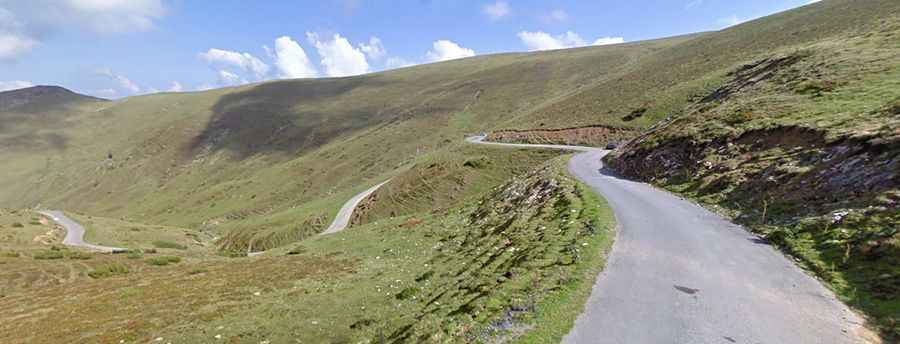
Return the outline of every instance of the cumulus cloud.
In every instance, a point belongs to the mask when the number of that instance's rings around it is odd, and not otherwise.
[[[567,12],[561,9],[555,9],[545,16],[544,15],[544,20],[548,22],[563,22],[568,20],[569,16]]]
[[[412,66],[417,64],[399,57],[391,57],[386,60],[385,65],[385,69],[394,69]]]
[[[161,0],[31,0],[27,1],[0,1],[0,60],[11,60],[26,54],[48,37],[61,31],[82,30],[102,34],[110,34],[149,30],[155,27],[155,23],[167,14],[167,9]]]
[[[717,21],[722,25],[723,25],[727,27],[734,26],[742,23],[746,20],[740,18],[736,15],[732,15],[727,17],[721,18]]]
[[[549,34],[541,31],[533,32],[523,31],[517,34],[517,35],[530,51],[550,50],[570,48],[587,46],[588,42],[576,33],[571,31],[555,36]],[[623,43],[625,38],[619,37],[604,37],[594,41],[591,45],[602,45]]]
[[[211,48],[207,52],[198,54],[201,59],[212,65],[223,65],[236,67],[246,72],[254,74],[260,80],[264,79],[269,72],[270,66],[266,64],[254,56],[248,53],[243,53],[221,49]]]
[[[22,55],[32,50],[38,44],[37,40],[28,36],[25,32],[25,27],[12,12],[0,7],[0,61],[8,61],[13,60]]]
[[[184,89],[182,85],[182,84],[177,81],[173,81],[171,85],[168,90],[170,92],[182,92]]]
[[[116,96],[118,93],[118,91],[114,89],[110,88],[105,88],[107,89],[100,89],[89,92],[91,94],[99,97],[110,98]]]
[[[511,13],[511,9],[509,5],[506,1],[497,1],[494,3],[485,5],[482,9],[483,13],[488,16],[492,20],[498,20],[509,15]]]
[[[218,75],[219,83],[225,86],[245,84],[247,81],[243,79],[238,75],[234,73],[230,72],[226,70],[219,70]]]
[[[323,67],[324,71],[327,76],[336,77],[349,76],[363,74],[369,72],[369,65],[365,54],[360,49],[356,48],[345,38],[338,34],[334,34],[331,40],[321,40],[316,33],[307,33],[308,39],[316,48],[321,59],[320,63]]]
[[[523,31],[517,34],[520,39],[530,51],[561,49],[576,46],[584,46],[585,44],[584,40],[579,36],[570,30],[564,34],[555,37],[542,31],[534,32]]]
[[[0,60],[6,61],[13,60],[26,53],[30,52],[39,42],[28,37],[9,33],[4,33],[0,32]]]
[[[603,37],[595,40],[592,44],[592,45],[597,46],[603,45],[620,44],[625,42],[624,38],[622,37]]]
[[[0,81],[0,92],[30,87],[34,86],[33,82],[21,80],[13,80],[11,81]]]
[[[439,40],[434,42],[432,50],[427,52],[426,56],[429,61],[436,62],[475,56],[476,54],[474,50],[462,47],[456,43],[448,40]]]
[[[368,43],[359,43],[359,49],[363,52],[371,59],[376,60],[380,59],[386,55],[386,50],[381,41],[378,37],[374,36],[370,38]]]
[[[267,52],[275,61],[275,65],[279,71],[280,78],[305,78],[316,77],[318,73],[303,48],[289,36],[283,36],[276,39],[274,52],[267,48]]]
[[[96,70],[97,74],[108,78],[118,83],[119,87],[133,94],[137,94],[141,91],[141,87],[137,84],[126,77],[122,75],[117,74],[107,68],[105,68]]]
[[[115,33],[135,31],[144,31],[154,28],[154,22],[166,14],[166,9],[161,0],[66,0],[62,1],[67,11],[63,14],[98,33]],[[59,1],[53,1],[59,6]]]

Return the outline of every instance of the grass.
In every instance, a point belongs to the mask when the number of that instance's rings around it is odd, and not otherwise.
[[[578,261],[570,279],[554,294],[548,297],[538,305],[533,322],[540,325],[527,332],[521,337],[516,339],[514,343],[554,343],[561,342],[563,337],[570,332],[578,316],[583,312],[594,285],[596,279],[604,268],[615,237],[615,218],[607,203],[585,184],[578,182],[577,191],[585,204],[583,214],[585,218],[592,219],[588,227],[599,234],[589,237],[587,242],[590,249],[585,249],[582,258]]]
[[[33,259],[40,260],[46,260],[63,259],[65,256],[62,251],[54,250],[46,250],[42,251],[39,251],[32,254]]]
[[[117,275],[122,275],[127,274],[130,272],[127,266],[122,264],[114,263],[100,265],[89,272],[88,271],[88,276],[92,278],[97,279],[111,277]]]
[[[708,101],[698,100],[665,127],[644,137],[608,160],[627,176],[646,180],[715,207],[796,259],[800,265],[826,283],[840,299],[864,313],[887,341],[900,340],[900,232],[897,205],[900,200],[900,182],[889,171],[897,170],[900,119],[896,112],[900,91],[900,63],[894,58],[900,51],[895,42],[900,30],[900,16],[873,22],[870,30],[851,31],[832,38],[761,56],[756,62],[732,71],[730,80],[711,95],[731,93]]]
[[[93,243],[119,247],[150,247],[179,250],[188,250],[201,251],[205,249],[203,245],[211,243],[213,235],[195,229],[139,223],[129,219],[115,219],[98,216],[90,216],[82,214],[68,212],[67,215],[86,228],[85,241]]]
[[[145,261],[148,265],[157,266],[166,266],[172,264],[177,264],[181,262],[181,258],[176,256],[157,256],[159,257],[154,257],[146,259]]]
[[[36,322],[0,321],[0,333],[16,333],[16,338],[35,343],[54,342],[66,337],[91,341],[139,341],[162,337],[175,342],[204,342],[219,334],[226,341],[257,343],[261,341],[371,339],[382,333],[389,336],[411,324],[413,333],[448,335],[465,328],[468,336],[501,336],[522,333],[498,329],[508,311],[533,303],[537,313],[515,311],[515,328],[532,328],[535,323],[546,322],[555,328],[549,335],[565,332],[591,287],[592,275],[603,263],[602,254],[608,247],[613,232],[609,209],[563,172],[565,159],[557,157],[524,174],[481,184],[482,191],[436,213],[429,209],[401,216],[363,223],[336,235],[317,237],[252,258],[221,258],[214,255],[183,257],[179,263],[159,269],[148,260],[171,261],[166,257],[151,257],[139,263],[123,255],[98,255],[90,261],[59,260],[58,264],[14,265],[10,272],[0,272],[0,281],[13,280],[9,276],[39,276],[55,280],[21,281],[12,294],[0,299],[0,308],[28,299],[27,307],[5,315],[16,318],[52,306],[56,311]],[[72,319],[61,315],[74,311],[91,315],[96,331],[85,339]],[[458,295],[483,283],[493,283],[483,300],[471,304]],[[549,198],[537,203],[513,195],[548,192]],[[70,280],[71,276],[89,276],[93,270],[99,281]],[[521,250],[493,250],[507,241]],[[470,279],[460,280],[454,277],[466,265]],[[433,314],[417,323],[406,314]],[[61,290],[65,290],[79,302],[64,302]],[[490,228],[512,221],[502,233]],[[441,306],[429,305],[426,300],[436,297]],[[534,236],[545,231],[547,240],[534,240]],[[46,322],[57,324],[48,330],[39,324]],[[521,213],[503,211],[510,207],[521,209]],[[116,274],[123,266],[129,273]],[[473,246],[465,241],[485,243]],[[76,281],[80,288],[70,288]]]
[[[648,147],[677,142],[673,137],[696,137],[701,143],[736,133],[735,127],[761,129],[793,123],[820,128],[829,141],[844,132],[876,141],[896,129],[891,114],[896,115],[896,72],[872,70],[890,56],[896,29],[883,29],[898,12],[898,2],[832,0],[747,23],[722,31],[619,45],[544,52],[483,56],[347,78],[288,80],[203,92],[147,95],[111,102],[62,97],[39,102],[28,110],[0,111],[0,143],[31,141],[0,152],[5,168],[0,180],[0,205],[24,208],[40,205],[101,216],[71,215],[86,226],[89,242],[125,247],[147,247],[160,240],[189,248],[164,252],[183,260],[176,264],[163,257],[96,255],[91,260],[0,258],[0,307],[11,310],[0,316],[0,341],[44,342],[73,341],[146,341],[161,335],[176,342],[208,342],[216,335],[233,342],[288,341],[298,340],[345,342],[393,336],[393,341],[491,339],[507,336],[530,342],[554,340],[563,334],[589,289],[593,258],[608,242],[583,232],[596,217],[575,183],[553,170],[522,176],[553,154],[461,147],[462,134],[506,128],[523,129],[598,125],[661,130],[648,138]],[[833,83],[830,74],[807,73],[780,85],[791,94],[747,94],[739,101],[695,108],[697,101],[731,81],[730,71],[774,54],[787,55],[812,48],[854,59],[843,61],[812,54],[866,78]],[[893,279],[874,281],[869,274],[892,265],[884,264],[868,272],[826,263],[844,261],[830,242],[841,230],[813,231],[817,222],[785,236],[807,260],[827,262],[812,268],[827,272],[846,298],[864,303],[880,287],[892,294]],[[0,248],[34,256],[61,239],[58,230],[31,222],[32,212],[2,211],[0,222],[22,225],[0,228]],[[396,179],[368,201],[353,228],[333,236],[314,237],[350,196],[391,176]],[[707,191],[710,200],[740,184],[739,176],[724,173],[695,184],[687,174],[671,181],[672,187]],[[530,190],[529,180],[558,181],[550,190],[559,205],[515,203],[503,190]],[[122,264],[132,272],[98,282],[82,277],[104,264]],[[757,173],[771,169],[771,157],[805,157],[780,147],[745,166]],[[853,222],[854,241],[895,219],[878,211],[876,222]],[[92,315],[91,334],[79,333],[83,325],[72,313]],[[892,304],[882,302],[864,309],[891,317]],[[537,240],[540,226],[559,230],[545,240]],[[270,249],[263,257],[244,258],[246,251]],[[778,210],[769,219],[789,221],[788,210]],[[709,111],[697,121],[678,120],[695,112]],[[799,164],[782,167],[799,174],[807,167]],[[865,267],[852,257],[845,264]],[[895,102],[874,107],[880,98]],[[167,262],[163,270],[148,261]],[[814,68],[822,61],[801,60]]]
[[[182,250],[186,250],[188,246],[182,245],[174,242],[158,240],[151,243],[156,248],[171,249]]]

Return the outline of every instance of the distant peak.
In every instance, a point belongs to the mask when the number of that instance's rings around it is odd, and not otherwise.
[[[52,85],[40,85],[30,87],[0,92],[0,111],[5,111],[37,106],[45,105],[49,106],[66,104],[79,101],[106,101],[105,99],[79,94],[63,87]]]

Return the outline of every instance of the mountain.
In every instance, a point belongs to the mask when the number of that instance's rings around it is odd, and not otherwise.
[[[103,99],[79,94],[62,87],[56,86],[35,86],[26,88],[0,92],[0,113],[17,112],[37,113],[47,111],[53,107],[62,106],[72,103],[106,101]]]
[[[204,92],[156,94],[127,98],[116,102],[78,101],[66,105],[66,127],[19,123],[16,149],[0,151],[0,157],[18,167],[0,179],[0,204],[17,207],[44,205],[178,226],[204,227],[225,233],[233,229],[294,231],[294,219],[326,215],[349,194],[407,169],[420,156],[460,144],[461,134],[501,129],[559,128],[596,125],[635,130],[633,134],[681,112],[695,99],[723,84],[735,67],[781,51],[796,49],[849,32],[874,30],[879,22],[898,13],[896,1],[827,1],[739,25],[722,31],[625,44],[543,52],[490,55],[345,78],[286,80]],[[29,103],[35,108],[63,103],[49,98]],[[42,138],[42,143],[29,144],[25,138]],[[59,99],[73,96],[60,92]]]
[[[207,319],[226,318],[253,328],[260,326],[282,332],[284,339],[297,333],[320,333],[317,322],[297,321],[283,312],[283,300],[302,300],[313,310],[340,310],[354,316],[332,320],[347,326],[329,333],[439,333],[442,318],[399,319],[373,327],[373,319],[410,300],[434,275],[417,258],[428,259],[428,264],[440,264],[437,277],[449,281],[466,259],[491,255],[460,228],[469,228],[472,210],[461,206],[465,201],[478,201],[478,214],[491,212],[491,202],[504,203],[501,183],[545,164],[556,152],[498,154],[487,149],[466,146],[463,136],[479,132],[497,132],[511,140],[603,144],[609,141],[626,142],[605,162],[626,177],[646,181],[710,205],[790,254],[828,284],[843,299],[869,315],[888,338],[900,338],[899,203],[900,2],[894,0],[827,0],[713,32],[599,47],[488,55],[345,78],[282,80],[217,90],[137,96],[111,102],[87,97],[53,86],[0,93],[0,206],[9,208],[55,208],[97,216],[97,222],[149,236],[153,226],[183,233],[176,245],[159,243],[163,248],[190,244],[212,249],[193,237],[220,237],[214,244],[227,253],[270,249],[288,256],[249,262],[204,256],[202,270],[179,268],[176,281],[166,271],[139,270],[168,294],[188,293],[202,306],[187,316],[204,319],[204,330],[220,329]],[[370,230],[348,233],[349,239],[308,239],[326,226],[341,204],[356,193],[390,178],[395,180],[366,201],[354,221]],[[279,298],[264,307],[271,324],[247,324],[230,307],[245,296],[264,294],[278,284]],[[558,160],[555,168],[508,185],[510,195],[528,185],[554,185],[565,178]],[[109,328],[133,320],[110,303],[120,298],[95,299]],[[172,329],[171,309],[153,309],[160,320],[133,326],[142,336],[156,335],[156,326]],[[451,285],[461,295],[474,290],[491,302],[504,302],[483,285]],[[498,245],[505,242],[492,225],[512,220],[499,216],[477,232]],[[566,184],[553,197],[586,204],[576,186]],[[518,275],[514,271],[475,271],[488,284]],[[168,306],[181,298],[121,291],[129,297],[144,297]],[[544,249],[540,240],[518,238],[540,252],[568,252],[572,247]],[[15,212],[16,223],[37,234],[44,229]],[[447,255],[425,256],[423,247],[452,246]],[[102,283],[91,283],[84,296],[107,294]],[[465,316],[474,310],[461,300],[448,300]],[[402,282],[416,283],[394,294],[382,292]],[[296,287],[307,276],[337,276]],[[299,295],[335,293],[320,303]],[[546,213],[554,208],[549,204],[534,204],[533,213]],[[363,312],[354,301],[377,297]],[[117,288],[132,288],[125,281],[113,282]],[[241,289],[247,282],[262,293]]]

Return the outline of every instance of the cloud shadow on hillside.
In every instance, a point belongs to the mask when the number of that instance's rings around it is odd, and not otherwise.
[[[384,84],[379,78],[369,77],[327,79],[305,79],[265,83],[240,92],[224,95],[212,108],[213,115],[206,127],[191,143],[188,153],[195,154],[204,151],[228,150],[241,159],[255,155],[274,152],[295,153],[318,147],[344,132],[362,128],[371,124],[376,110],[349,106],[338,106],[342,110],[325,109],[318,111],[298,110],[298,106],[304,105],[324,107],[362,86],[375,87]]]

